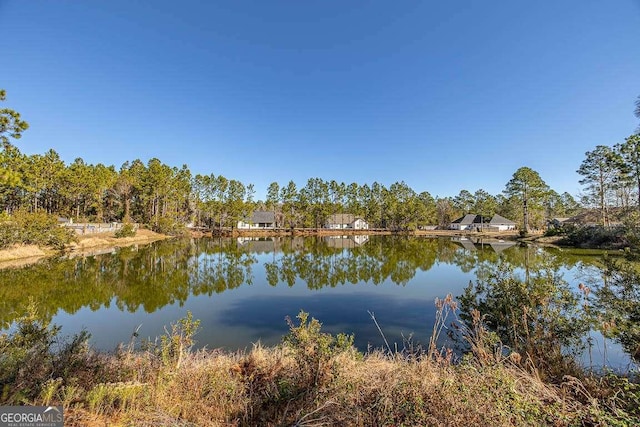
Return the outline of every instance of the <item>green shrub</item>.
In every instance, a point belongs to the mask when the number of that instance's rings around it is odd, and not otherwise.
[[[600,226],[584,226],[570,229],[562,243],[570,246],[594,248],[618,248],[628,246],[626,231],[623,227],[615,227],[607,228]]]
[[[161,362],[163,366],[172,369],[180,367],[183,357],[190,352],[195,343],[194,336],[198,331],[200,326],[200,320],[194,320],[191,311],[188,311],[186,317],[180,319],[176,322],[171,324],[171,330],[170,331],[165,328],[165,334],[159,337],[160,343],[148,341],[143,343],[143,349],[157,357]]]
[[[0,404],[20,404],[55,392],[52,388],[52,379],[57,379],[57,387],[76,383],[88,386],[97,379],[102,368],[100,360],[89,348],[87,343],[90,336],[85,330],[69,339],[59,337],[60,327],[53,325],[39,318],[35,304],[29,306],[27,313],[16,321],[15,332],[0,335]]]
[[[0,249],[6,248],[12,245],[20,242],[20,231],[18,227],[13,221],[6,220],[0,223]]]
[[[118,238],[134,237],[135,236],[137,231],[133,224],[129,223],[125,223],[121,228],[114,233],[115,237]]]
[[[337,354],[348,351],[355,351],[353,345],[354,339],[353,335],[339,334],[335,337],[328,333],[321,332],[321,323],[314,318],[309,319],[309,314],[301,310],[297,317],[299,324],[295,325],[291,319],[287,317],[287,321],[290,331],[283,339],[284,344],[292,349],[300,377],[298,379],[299,392],[304,391],[311,393],[315,392],[320,385],[329,381],[333,370],[333,359]]]
[[[67,244],[75,240],[75,234],[72,230],[59,226],[56,216],[41,212],[32,213],[25,210],[18,210],[6,220],[0,223],[0,248],[5,248],[13,244],[32,244],[42,246],[50,246],[60,250]]]
[[[156,232],[173,236],[182,236],[188,234],[185,225],[181,222],[171,218],[164,217],[159,219],[152,229]]]
[[[564,375],[570,374],[575,376],[579,370],[571,353],[577,353],[582,350],[583,342],[582,338],[589,328],[588,319],[583,311],[578,296],[549,261],[541,264],[539,268],[529,268],[525,277],[516,274],[511,266],[502,261],[486,271],[475,283],[471,282],[459,299],[462,311],[460,315],[471,331],[475,329],[473,314],[474,310],[486,317],[486,325],[489,331],[496,333],[502,343],[513,351],[529,357],[545,380],[560,382]]]

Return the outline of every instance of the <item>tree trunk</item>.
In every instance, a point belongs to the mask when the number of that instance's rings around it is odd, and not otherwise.
[[[125,197],[125,204],[124,221],[126,222],[130,222],[130,199],[127,197]]]
[[[524,228],[525,234],[529,234],[529,230],[528,205],[528,197],[526,188],[524,189],[523,198],[523,214]]]
[[[640,173],[637,173],[637,177],[638,193],[637,207],[640,212]]]

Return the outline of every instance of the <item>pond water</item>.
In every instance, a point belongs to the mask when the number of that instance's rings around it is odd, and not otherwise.
[[[0,271],[0,320],[5,330],[35,301],[40,316],[62,327],[62,334],[70,335],[85,329],[91,333],[93,346],[110,351],[120,343],[129,341],[135,329],[141,338],[153,338],[163,334],[164,328],[190,311],[201,321],[201,329],[196,338],[200,346],[232,350],[249,348],[258,341],[268,345],[277,344],[288,329],[285,316],[295,317],[301,309],[321,321],[326,332],[355,333],[355,344],[361,349],[383,346],[384,341],[369,313],[373,313],[389,344],[401,348],[409,336],[415,344],[428,343],[436,313],[434,301],[447,295],[460,296],[469,284],[500,262],[510,265],[520,274],[525,274],[542,264],[558,273],[576,290],[585,277],[597,277],[601,253],[522,247],[514,242],[395,236],[333,236],[329,237],[168,240],[142,246],[116,249],[107,254],[82,257],[48,259],[31,266]],[[593,332],[590,359],[582,362],[625,369],[631,366],[630,358],[612,340],[603,340],[600,334]]]

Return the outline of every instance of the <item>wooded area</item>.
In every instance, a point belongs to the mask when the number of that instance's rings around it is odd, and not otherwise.
[[[572,216],[583,207],[601,208],[603,225],[608,223],[608,210],[612,207],[640,206],[640,135],[631,135],[625,142],[612,147],[600,146],[588,153],[578,172],[585,177],[581,182],[586,185],[586,192],[578,201],[567,192],[560,194],[549,187],[535,170],[525,167],[517,170],[501,194],[493,195],[482,189],[474,191],[462,190],[454,197],[434,197],[427,191],[418,192],[402,181],[387,186],[381,183],[346,183],[314,177],[301,186],[291,180],[285,184],[273,182],[268,186],[265,200],[255,200],[255,186],[219,175],[193,174],[187,165],[171,166],[154,157],[145,163],[140,160],[127,161],[120,166],[87,163],[80,157],[67,165],[53,149],[43,154],[25,155],[9,139],[18,139],[29,126],[16,111],[6,108],[0,110],[0,132],[2,147],[0,154],[0,210],[9,215],[18,210],[45,212],[79,221],[113,222],[119,221],[145,224],[157,231],[171,233],[189,224],[211,228],[222,227],[234,228],[239,220],[248,218],[254,210],[274,211],[278,227],[321,227],[327,216],[338,213],[349,213],[363,218],[374,228],[409,230],[428,225],[448,226],[454,219],[470,212],[488,217],[496,213],[522,224],[523,229],[544,227],[548,218]],[[5,91],[0,91],[0,100],[5,100]]]

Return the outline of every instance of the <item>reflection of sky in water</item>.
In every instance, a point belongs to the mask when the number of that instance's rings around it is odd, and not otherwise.
[[[402,346],[403,337],[413,335],[415,340],[424,343],[428,341],[435,313],[434,299],[448,294],[459,295],[471,277],[459,271],[454,265],[443,265],[425,272],[419,270],[412,280],[404,286],[399,286],[388,280],[378,285],[369,283],[345,284],[333,288],[327,287],[317,290],[309,290],[299,278],[293,288],[281,283],[271,287],[266,280],[262,265],[253,267],[254,279],[252,286],[244,286],[218,294],[192,296],[181,306],[177,304],[166,306],[152,313],[147,313],[141,308],[133,313],[120,311],[114,304],[96,311],[84,308],[72,315],[60,312],[54,319],[55,323],[62,325],[64,334],[72,334],[84,328],[92,333],[92,342],[99,348],[110,349],[129,340],[132,332],[140,325],[139,334],[141,338],[154,337],[163,333],[163,326],[183,317],[189,309],[195,319],[201,320],[201,330],[197,336],[198,344],[213,348],[223,347],[229,349],[246,348],[259,340],[265,344],[276,344],[288,330],[285,320],[286,315],[296,321],[295,317],[302,309],[321,321],[326,332],[335,333],[354,333],[357,347],[364,349],[369,345],[381,348],[383,340],[368,312],[374,313],[388,341]],[[258,263],[262,264],[265,256],[259,256]]]
[[[434,299],[449,294],[460,295],[471,280],[475,280],[474,269],[464,273],[455,262],[436,261],[429,270],[415,270],[412,277],[403,285],[395,284],[388,278],[377,285],[370,282],[347,283],[311,290],[298,274],[292,287],[280,281],[275,287],[268,284],[265,264],[280,260],[284,255],[280,252],[257,251],[250,254],[256,261],[251,267],[252,282],[223,292],[188,297],[184,302],[167,305],[149,314],[141,307],[134,312],[122,311],[115,305],[115,297],[108,306],[93,311],[85,306],[72,315],[60,311],[52,320],[63,327],[63,334],[70,335],[84,328],[92,333],[92,341],[99,349],[114,349],[118,343],[130,341],[131,333],[139,326],[139,338],[155,337],[164,333],[164,327],[184,316],[190,309],[195,319],[201,320],[201,330],[196,337],[200,346],[233,350],[247,348],[259,341],[267,345],[277,344],[287,331],[286,315],[294,319],[301,309],[322,322],[324,331],[332,333],[354,333],[356,345],[363,350],[370,346],[381,347],[385,344],[368,312],[373,312],[389,343],[402,348],[404,337],[412,336],[415,342],[427,345],[432,328],[435,312]],[[604,343],[600,334],[593,334],[591,359],[586,352],[582,359],[585,365],[601,366],[604,359]],[[610,366],[623,369],[629,365],[629,359],[613,341],[607,340],[606,357]],[[584,281],[585,269],[574,268],[560,268],[565,280],[574,286]],[[338,262],[341,258],[353,256],[349,249],[339,250],[334,249],[332,261]],[[223,259],[224,255],[198,253],[198,261]],[[456,250],[472,257],[478,256],[477,250],[461,247]],[[516,251],[520,248],[508,248],[503,251]],[[260,242],[262,248],[269,246],[266,242]]]

